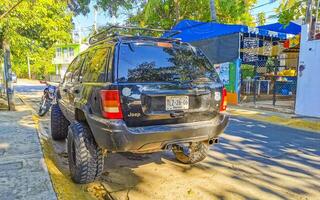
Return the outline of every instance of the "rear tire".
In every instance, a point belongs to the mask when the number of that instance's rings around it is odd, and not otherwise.
[[[51,115],[51,134],[53,139],[56,140],[61,140],[66,138],[68,133],[68,127],[70,123],[69,122],[65,117],[62,112],[58,104],[54,104],[53,106],[52,104]]]
[[[103,170],[103,165],[104,161],[103,156],[102,149],[98,147],[92,136],[91,132],[88,126],[83,123],[76,122],[72,124],[71,123],[68,135],[68,153],[69,167],[71,175],[72,180],[77,183],[84,184],[92,182],[102,174]]]
[[[195,142],[197,143],[193,143],[188,147],[180,146],[176,145],[174,149],[172,150],[175,155],[177,160],[185,164],[194,164],[203,160],[206,158],[208,151],[208,147],[205,143],[201,142]]]

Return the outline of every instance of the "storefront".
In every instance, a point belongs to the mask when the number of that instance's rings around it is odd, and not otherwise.
[[[271,98],[277,95],[282,94],[289,96],[295,92],[295,86],[289,87],[289,81],[294,82],[294,78],[289,78],[285,76],[278,78],[281,74],[294,73],[289,66],[288,58],[279,59],[282,54],[286,56],[288,54],[283,54],[283,43],[300,31],[300,26],[293,23],[285,28],[279,24],[268,25],[264,27],[252,28],[242,25],[232,25],[209,22],[201,22],[190,20],[183,20],[172,29],[182,31],[173,37],[180,38],[184,41],[201,48],[210,60],[219,74],[228,91],[228,102],[231,104],[239,104],[241,101],[261,97]],[[280,89],[287,86],[290,89]],[[286,84],[284,80],[288,80]],[[284,63],[284,66],[279,65]]]

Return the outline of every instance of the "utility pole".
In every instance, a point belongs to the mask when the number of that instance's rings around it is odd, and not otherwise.
[[[79,23],[78,33],[79,35],[79,42],[80,46],[82,42],[82,35],[81,30],[82,32],[81,28],[81,24]]]
[[[15,110],[14,99],[13,101],[14,97],[13,98],[14,93],[12,83],[12,73],[10,55],[10,47],[9,42],[5,39],[7,38],[3,38],[2,45],[3,50],[4,54],[4,76],[5,84],[6,90],[5,88],[7,99],[8,105],[8,109],[11,110]],[[8,15],[20,4],[25,0],[20,0],[16,3],[6,11],[0,15],[0,21]]]
[[[31,75],[30,64],[30,58],[28,54],[27,59],[28,73],[28,78],[31,79]]]
[[[97,8],[94,7],[94,32],[97,33]]]
[[[116,25],[116,18],[114,14],[112,17],[112,21],[113,25]]]
[[[215,0],[210,0],[210,7],[211,19],[213,22],[217,22],[216,12],[215,5]]]

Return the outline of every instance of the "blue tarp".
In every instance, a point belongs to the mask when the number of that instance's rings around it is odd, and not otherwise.
[[[256,28],[267,30],[281,33],[290,34],[296,35],[301,33],[301,26],[292,22],[291,22],[287,25],[285,25],[278,23],[271,24],[267,25],[259,26]]]
[[[211,22],[201,22],[190,20],[182,20],[182,21],[172,28],[172,30],[178,30],[182,32],[174,36],[176,38],[181,38],[182,40],[183,41],[188,42],[192,42],[220,36],[224,35],[228,35],[234,33],[245,32],[249,31],[247,26],[239,25],[230,25]],[[166,35],[165,33],[164,38]]]
[[[202,22],[191,20],[183,20],[171,29],[173,30],[178,30],[182,32],[174,36],[176,38],[180,38],[186,42],[193,42],[207,39],[225,35],[229,35],[235,33],[244,33],[257,34],[261,36],[265,36],[276,37],[283,40],[288,38],[288,34],[299,34],[301,30],[300,26],[296,24],[291,22],[288,26],[284,26],[278,23],[262,26],[255,28],[250,28],[244,25],[234,25],[224,24],[212,22]],[[277,33],[271,33],[271,31],[275,32]],[[164,38],[165,36],[168,34],[164,34]]]
[[[174,36],[176,38],[181,38],[183,41],[188,42],[192,42],[206,39],[220,36],[224,35],[228,35],[233,33],[246,32],[248,31],[248,27],[243,25],[230,25],[211,22],[201,22],[190,20],[182,20],[182,21],[172,28],[172,30],[177,30],[181,31],[181,33]]]

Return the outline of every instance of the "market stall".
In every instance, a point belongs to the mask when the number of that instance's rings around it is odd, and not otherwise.
[[[294,36],[299,27],[292,23],[288,27],[279,29],[278,24],[270,26],[253,28],[243,25],[237,25],[223,24],[211,22],[201,22],[190,20],[183,20],[172,29],[182,31],[173,37],[179,38],[183,41],[188,42],[195,46],[200,47],[211,61],[228,91],[228,101],[232,104],[237,104],[240,102],[241,92],[250,93],[253,91],[260,93],[265,92],[270,95],[272,86],[271,81],[275,78],[264,76],[271,72],[267,65],[269,58],[278,57],[283,48],[282,42]],[[278,31],[268,29],[276,29],[278,26]],[[257,79],[257,75],[262,77]],[[250,74],[246,69],[249,69]]]

